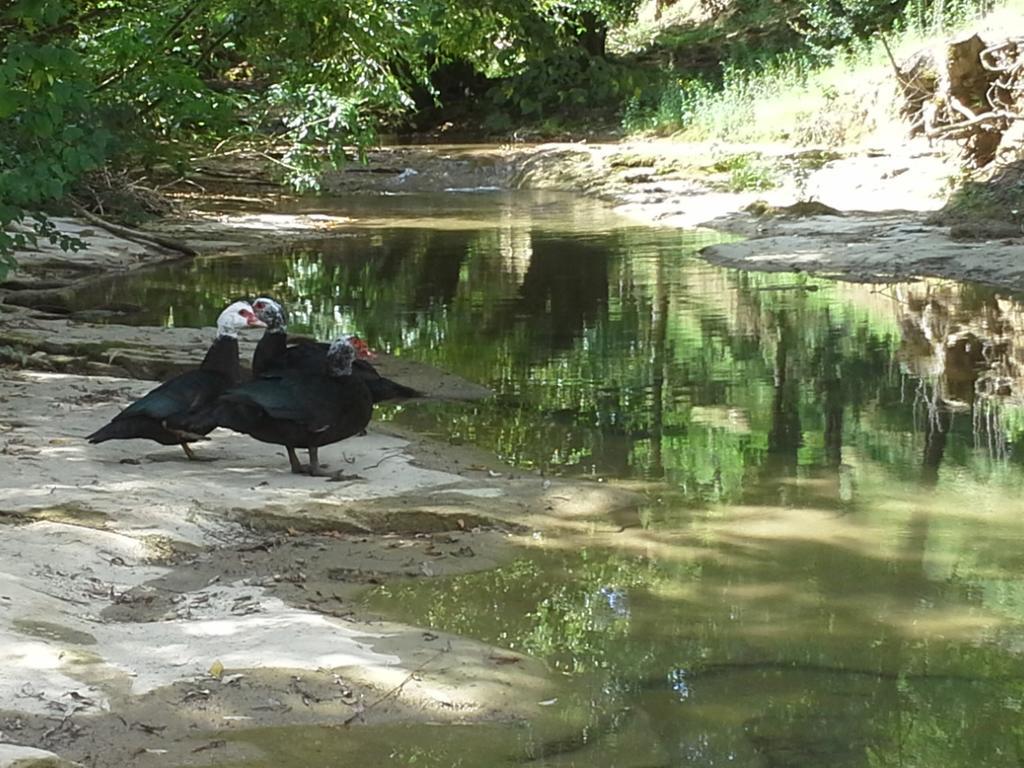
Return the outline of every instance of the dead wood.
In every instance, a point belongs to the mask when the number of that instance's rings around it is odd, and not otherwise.
[[[152,244],[190,256],[195,256],[198,252],[182,241],[112,223],[89,211],[82,205],[74,203],[75,212],[90,222],[99,226],[114,234],[129,240],[146,244]]]

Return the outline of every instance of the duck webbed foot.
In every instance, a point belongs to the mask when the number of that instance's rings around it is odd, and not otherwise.
[[[330,473],[324,471],[327,465],[320,465],[318,458],[318,447],[310,447],[308,450],[310,461],[308,467],[308,474],[311,476],[329,476]]]
[[[328,482],[352,482],[365,480],[365,478],[357,474],[352,474],[346,473],[342,468],[332,473],[326,473]]]
[[[307,474],[311,476],[327,476],[329,473],[323,471],[327,465],[321,465],[318,460],[318,448],[312,448],[308,449],[310,460],[309,464],[302,464],[299,460],[294,448],[290,447],[286,447],[292,472],[296,474]]]

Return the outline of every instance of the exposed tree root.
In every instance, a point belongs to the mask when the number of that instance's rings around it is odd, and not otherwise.
[[[993,162],[999,150],[1020,141],[1010,127],[1024,115],[1024,37],[1015,37],[990,45],[975,34],[948,42],[941,52],[920,52],[895,69],[904,100],[901,115],[911,123],[911,135],[923,135],[931,139],[951,139],[960,143],[965,157],[972,166],[980,168]]]

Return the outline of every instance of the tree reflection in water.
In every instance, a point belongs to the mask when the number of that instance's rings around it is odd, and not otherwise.
[[[904,474],[937,473],[953,433],[957,462],[987,463],[986,446],[1010,458],[1024,426],[1014,394],[1022,381],[1014,343],[1021,320],[1019,304],[988,289],[937,282],[900,285],[890,289],[838,286],[799,275],[744,274],[710,268],[691,255],[708,236],[624,226],[560,232],[552,221],[535,222],[516,208],[518,218],[495,217],[496,225],[434,229],[417,226],[353,229],[297,249],[165,267],[98,288],[77,298],[79,309],[129,304],[145,307],[135,320],[201,326],[230,297],[274,292],[290,304],[293,330],[325,338],[354,329],[385,350],[422,359],[494,388],[495,402],[473,406],[436,404],[402,410],[395,418],[451,440],[472,439],[513,462],[551,472],[666,480],[695,498],[718,500],[760,493],[783,494],[801,472],[845,478],[844,447],[866,442]],[[914,447],[882,436],[890,433],[910,436]]]

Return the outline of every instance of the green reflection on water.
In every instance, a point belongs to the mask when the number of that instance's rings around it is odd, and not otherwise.
[[[301,763],[284,761],[281,745],[304,742],[308,731],[249,736],[285,764],[332,765],[339,754],[370,765],[393,753],[392,764],[498,765],[537,756],[537,765],[1006,766],[1024,763],[1022,666],[1024,607],[1020,447],[1024,416],[1008,393],[1021,390],[1015,343],[1024,316],[1016,299],[988,289],[933,281],[887,287],[847,285],[795,275],[748,274],[712,268],[693,255],[712,236],[632,226],[589,204],[523,194],[337,201],[355,220],[350,229],[296,249],[196,262],[148,272],[80,297],[80,309],[137,302],[139,321],[208,325],[224,302],[237,295],[274,293],[289,302],[294,329],[327,337],[353,329],[388,351],[431,363],[491,387],[497,396],[481,403],[411,403],[380,414],[444,440],[475,443],[520,466],[556,473],[643,480],[652,500],[635,525],[610,536],[564,532],[495,572],[381,588],[366,603],[387,616],[473,636],[540,656],[567,679],[563,705],[576,716],[520,726],[364,728],[329,737]]]
[[[649,729],[627,712],[614,713],[603,721],[604,735],[597,738],[588,725],[578,722],[578,710],[563,706],[561,714],[554,713],[542,723],[460,725],[398,724],[367,727],[306,727],[255,729],[231,734],[231,740],[257,746],[265,757],[218,764],[217,768],[310,768],[316,766],[427,766],[431,768],[497,768],[523,765],[579,767],[595,765],[640,766],[668,765],[663,748],[652,739]]]
[[[640,764],[679,765],[1009,766],[1019,764],[1024,684],[1019,504],[1007,509],[998,491],[957,488],[922,493],[918,487],[883,488],[891,479],[883,465],[864,466],[865,492],[878,502],[844,515],[815,505],[812,496],[786,506],[768,502],[687,511],[676,498],[641,513],[645,526],[599,537],[563,535],[497,571],[378,587],[364,597],[365,606],[404,621],[474,637],[546,658],[554,669],[586,681],[586,693],[569,693],[592,703],[591,738],[615,743],[642,725],[648,747]],[[630,712],[630,725],[612,721],[608,713]]]

